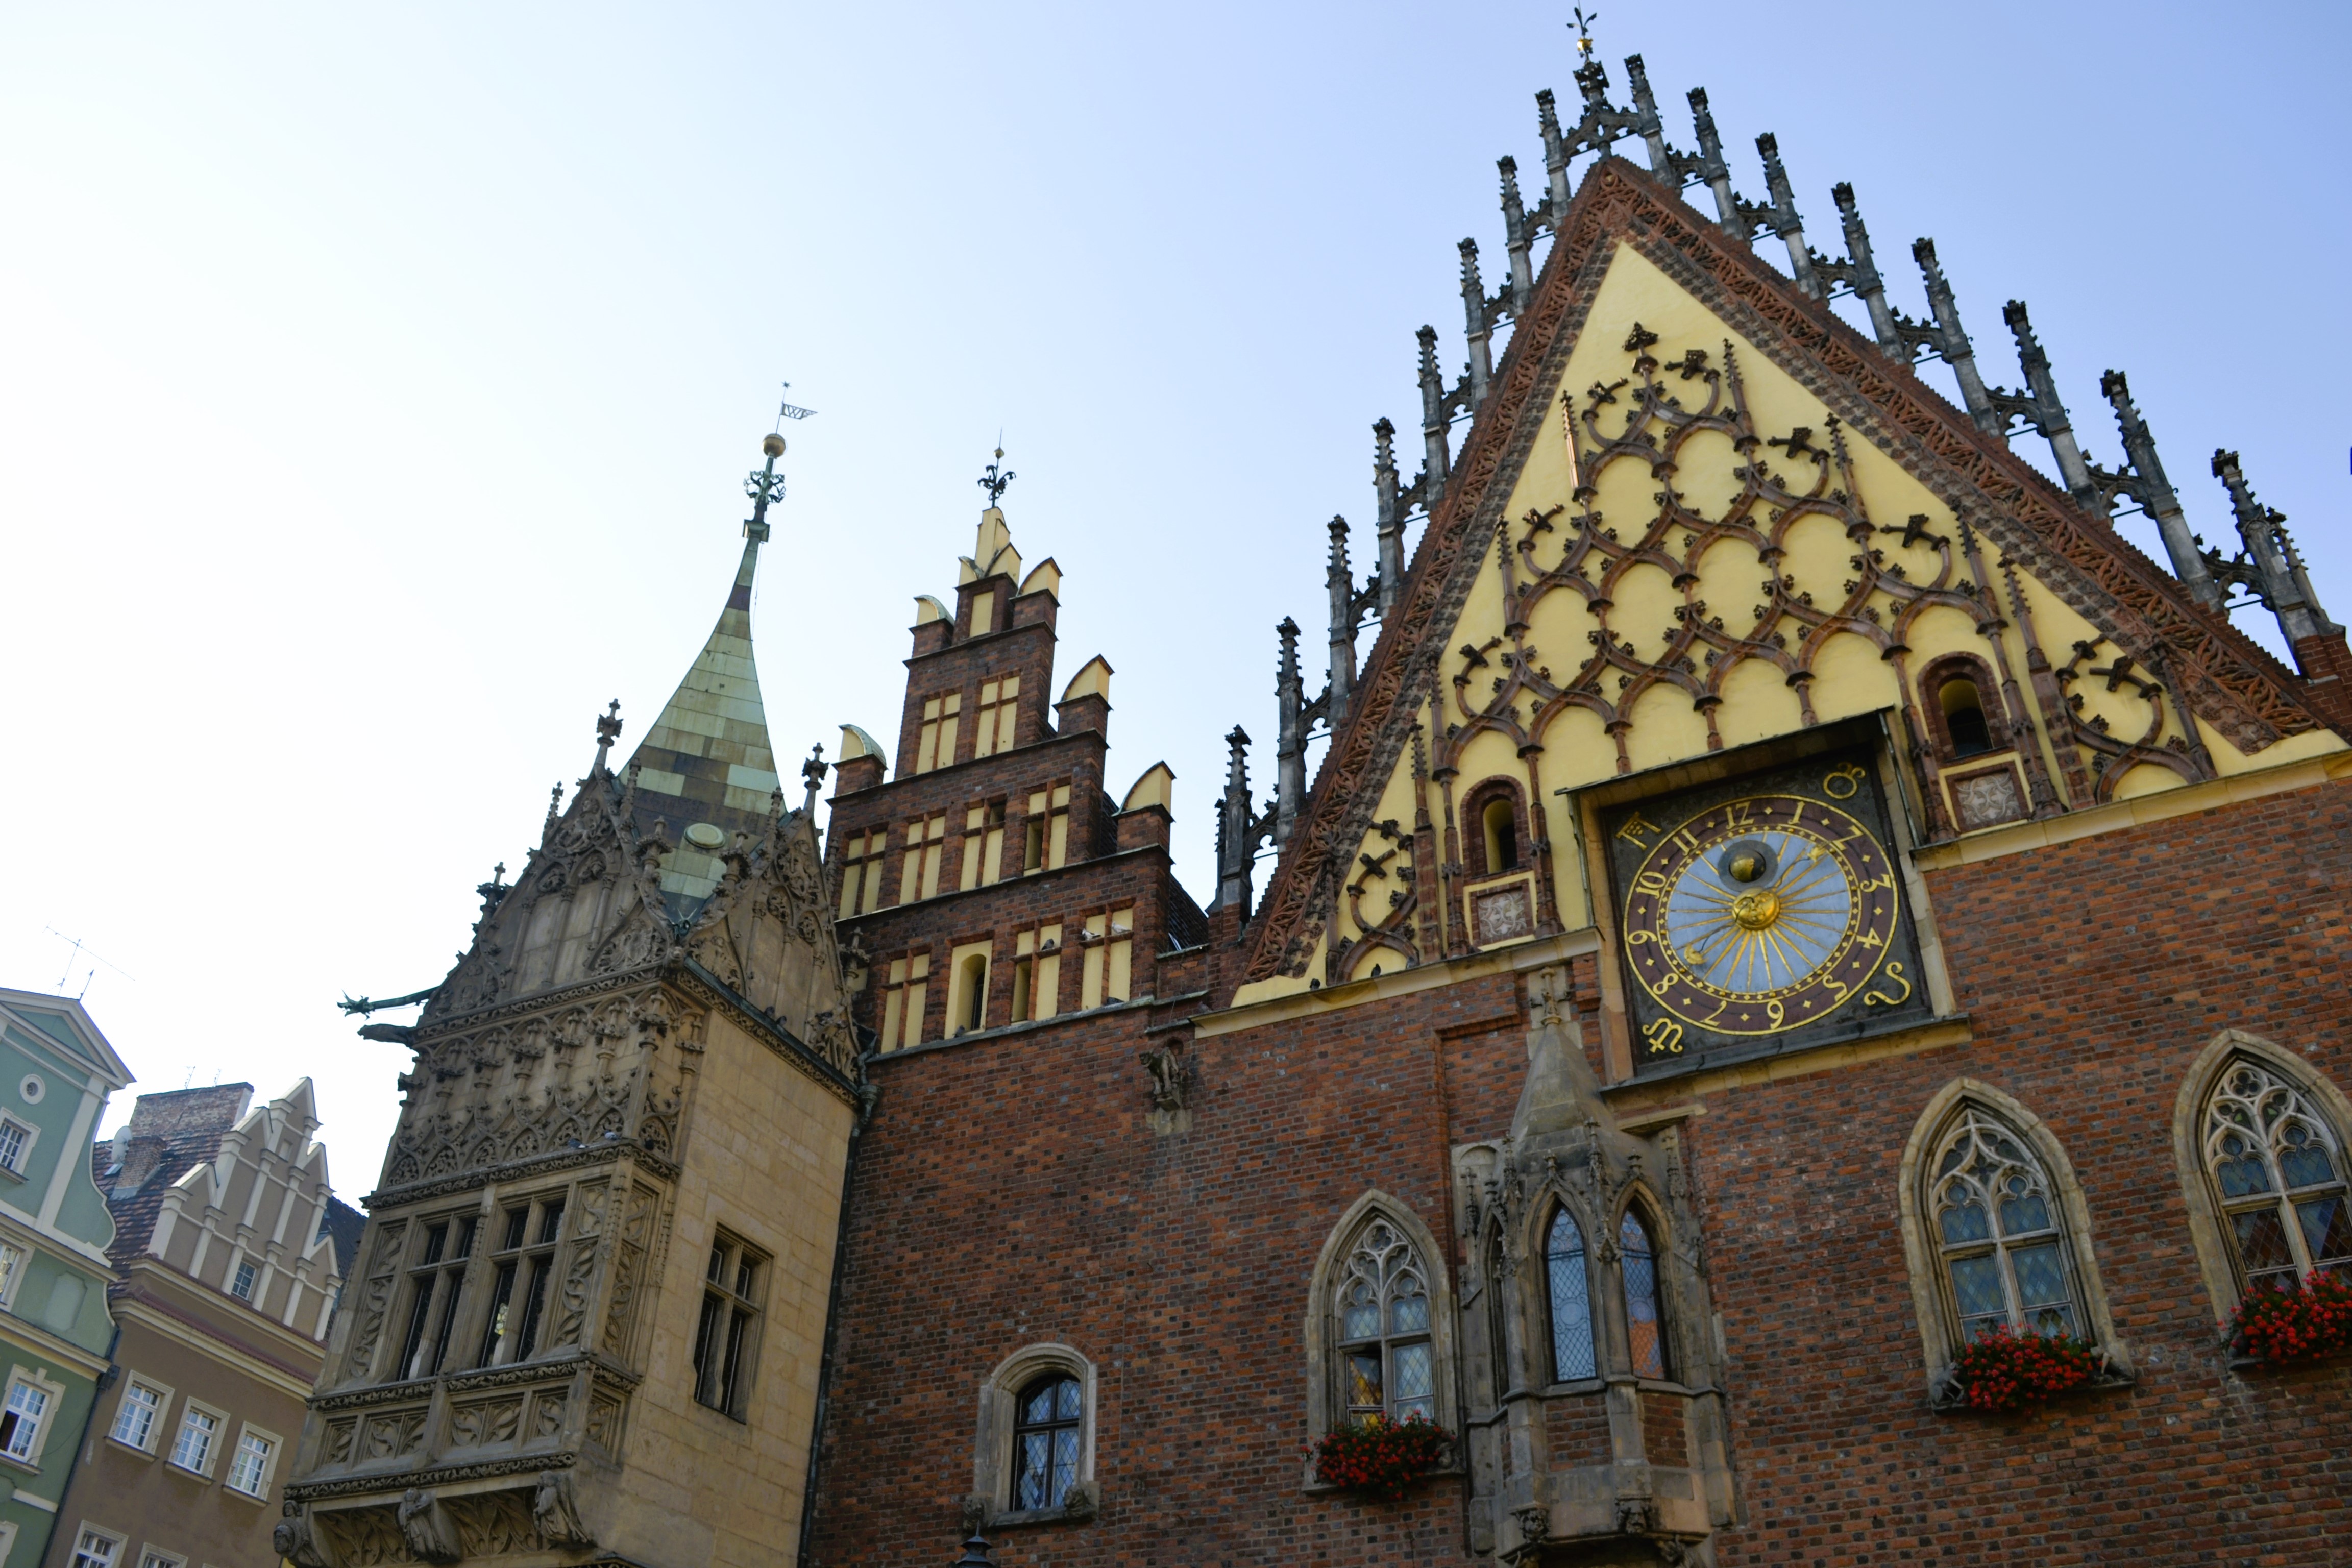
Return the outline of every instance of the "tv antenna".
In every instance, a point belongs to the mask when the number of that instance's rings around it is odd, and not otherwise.
[[[63,973],[58,984],[61,989],[70,982],[70,973],[85,954],[127,979],[135,980],[128,972],[89,949],[84,940],[71,937],[51,926],[45,926],[45,931],[70,944]],[[85,996],[94,975],[94,965],[86,972],[80,991],[76,993],[78,1002]]]

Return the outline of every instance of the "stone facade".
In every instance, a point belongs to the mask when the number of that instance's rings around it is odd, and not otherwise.
[[[786,811],[769,748],[746,613],[781,440],[773,440],[734,589],[707,644],[632,761],[617,775],[605,765],[618,717],[600,720],[597,760],[566,810],[551,805],[542,839],[514,884],[485,883],[475,942],[412,1026],[369,1025],[418,1053],[352,1279],[300,1437],[274,1544],[299,1568],[500,1558],[516,1563],[764,1563],[800,1531],[803,1475],[818,1412],[842,1189],[861,1111],[860,1079],[810,810]]]

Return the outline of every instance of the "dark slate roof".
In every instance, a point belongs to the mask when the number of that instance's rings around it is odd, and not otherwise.
[[[360,1241],[367,1217],[362,1211],[338,1198],[331,1196],[322,1219],[323,1227],[331,1234],[338,1276],[349,1279],[354,1267]]]

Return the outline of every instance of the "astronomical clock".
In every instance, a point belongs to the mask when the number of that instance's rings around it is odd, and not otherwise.
[[[1697,1059],[1753,1056],[1867,1034],[1933,1016],[1877,772],[1868,752],[1832,752],[1796,765],[1618,806],[1601,816],[1617,910],[1637,1073]]]

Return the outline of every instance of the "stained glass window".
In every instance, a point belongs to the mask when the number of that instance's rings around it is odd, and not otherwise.
[[[1013,1506],[1018,1511],[1062,1508],[1078,1474],[1083,1406],[1082,1387],[1076,1379],[1056,1372],[1030,1383],[1018,1396],[1014,1430],[1015,1468]]]
[[[1432,1311],[1423,1266],[1408,1240],[1387,1220],[1376,1220],[1366,1228],[1352,1250],[1334,1297],[1345,1418],[1353,1421],[1379,1415],[1399,1419],[1416,1414],[1435,1419],[1434,1366],[1430,1339]]]
[[[1937,1143],[1929,1178],[1928,1209],[1949,1287],[1960,1337],[1966,1342],[2000,1326],[2044,1334],[2084,1334],[2057,1205],[2047,1174],[2022,1138],[1979,1106],[1964,1105]]]
[[[2216,1187],[2241,1279],[2248,1289],[2281,1287],[2321,1270],[2352,1268],[2352,1206],[2347,1206],[2347,1169],[2337,1132],[2306,1095],[2276,1073],[2242,1058],[2227,1068],[2207,1105],[2203,1124],[2204,1153]]]
[[[1629,1206],[1621,1224],[1619,1244],[1629,1346],[1635,1375],[1664,1379],[1668,1373],[1656,1256],[1648,1226],[1637,1208]]]
[[[1548,1232],[1546,1251],[1554,1381],[1561,1382],[1590,1378],[1597,1374],[1586,1252],[1582,1232],[1572,1215],[1564,1209],[1556,1214]]]

